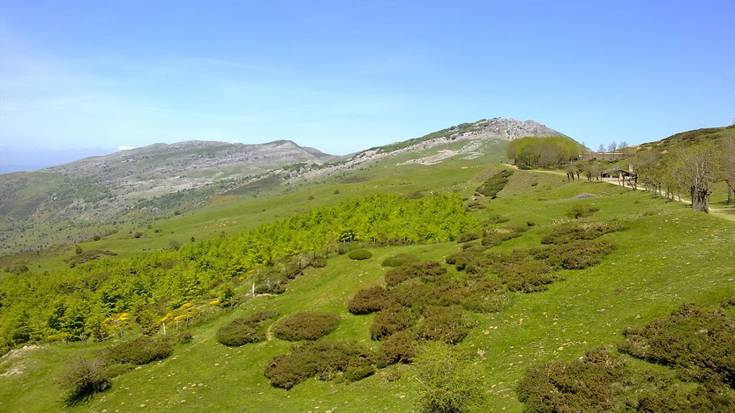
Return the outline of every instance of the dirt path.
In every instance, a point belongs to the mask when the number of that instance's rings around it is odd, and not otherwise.
[[[735,221],[735,213],[732,209],[718,208],[710,207],[709,214],[715,216],[731,221]],[[546,170],[538,170],[535,169],[527,171],[533,172],[549,174],[566,177],[566,174],[560,171]],[[630,186],[623,185],[616,179],[603,179],[599,181],[633,190]],[[679,197],[676,201],[689,205],[691,205],[690,201]],[[517,166],[509,164],[502,164],[508,167],[518,170]],[[644,187],[639,186],[634,189],[641,191],[647,192]]]

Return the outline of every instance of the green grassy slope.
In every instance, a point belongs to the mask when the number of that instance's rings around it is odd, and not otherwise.
[[[599,265],[582,270],[560,272],[564,279],[551,284],[547,291],[529,294],[513,293],[511,305],[497,314],[472,316],[477,324],[457,350],[475,356],[475,367],[482,372],[488,399],[482,411],[522,411],[513,388],[527,367],[538,361],[576,358],[594,347],[620,342],[623,327],[642,324],[666,314],[684,302],[715,303],[735,294],[734,222],[693,212],[680,203],[667,203],[644,192],[636,192],[604,183],[564,182],[561,176],[531,171],[516,171],[506,188],[477,215],[480,220],[498,214],[510,219],[507,225],[533,223],[537,224],[525,234],[494,248],[498,250],[536,246],[552,225],[565,219],[565,212],[578,203],[600,208],[590,221],[624,220],[628,229],[604,236],[617,247]],[[262,372],[270,358],[287,350],[290,344],[277,339],[232,349],[217,343],[214,332],[231,319],[263,309],[277,309],[283,316],[306,309],[336,313],[343,318],[338,328],[324,339],[354,339],[376,348],[367,331],[373,315],[357,316],[347,313],[346,302],[358,289],[380,283],[386,270],[379,265],[384,257],[409,250],[426,259],[441,260],[458,249],[457,243],[375,248],[373,259],[353,262],[344,256],[330,257],[327,268],[311,270],[291,283],[284,295],[259,297],[192,329],[193,343],[178,346],[171,358],[135,369],[113,380],[113,388],[68,411],[294,411],[375,412],[412,410],[418,389],[411,366],[394,365],[362,381],[346,384],[310,379],[288,391],[272,388]],[[500,168],[498,154],[472,160],[453,159],[431,167],[414,165],[397,168],[394,161],[378,163],[347,178],[337,177],[256,198],[239,198],[214,204],[202,210],[159,222],[140,239],[115,236],[82,246],[89,248],[111,249],[124,256],[166,246],[170,238],[208,237],[223,231],[238,231],[271,219],[344,198],[361,196],[372,192],[459,191],[469,196],[480,181]],[[24,374],[0,376],[0,411],[34,412],[63,410],[61,389],[53,381],[68,359],[95,350],[100,345],[56,344],[33,350],[3,367],[24,366]],[[42,265],[62,265],[58,257],[50,257]],[[389,382],[387,374],[399,370],[399,380]],[[589,198],[577,199],[581,193],[593,195]]]

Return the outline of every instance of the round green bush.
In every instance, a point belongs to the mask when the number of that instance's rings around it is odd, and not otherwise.
[[[372,257],[372,253],[369,251],[365,249],[356,249],[354,250],[353,250],[348,253],[348,257],[353,260],[364,260],[368,259]]]
[[[239,318],[220,328],[217,332],[217,340],[222,344],[229,346],[241,346],[245,344],[260,342],[266,340],[265,328],[265,322],[278,317],[278,313],[271,311],[261,311],[244,318]]]
[[[417,262],[418,258],[414,255],[406,253],[401,253],[387,258],[382,262],[382,266],[387,267],[396,267],[411,263]]]
[[[312,312],[301,312],[288,317],[278,323],[273,329],[275,336],[281,339],[290,341],[311,340],[315,340],[326,335],[335,329],[339,322],[339,317],[333,314]]]
[[[170,356],[173,351],[173,346],[170,340],[163,338],[157,338],[146,336],[141,336],[133,340],[116,345],[108,349],[107,353],[108,359],[115,362],[122,363],[129,363],[137,365],[147,364],[151,362],[164,359]]]
[[[416,317],[410,309],[397,305],[391,305],[378,313],[374,319],[370,327],[371,337],[375,340],[380,340],[400,331],[404,330],[412,326],[416,322]]]
[[[349,312],[356,315],[367,314],[374,312],[379,311],[385,307],[388,301],[388,292],[385,288],[378,286],[365,289],[359,290],[348,303],[348,308]]]
[[[417,354],[417,346],[414,335],[409,331],[401,331],[390,336],[381,342],[381,345],[376,355],[376,363],[379,369],[395,363],[410,363]]]
[[[236,346],[241,346],[245,344],[260,342],[265,340],[265,333],[255,325],[246,321],[245,319],[237,319],[217,330],[216,338],[222,344],[233,347]]]

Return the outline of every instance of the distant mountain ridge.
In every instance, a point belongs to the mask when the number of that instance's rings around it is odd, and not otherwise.
[[[360,167],[366,163],[388,157],[422,152],[428,149],[458,142],[469,142],[457,150],[440,150],[441,154],[402,163],[434,164],[455,156],[477,156],[481,141],[505,141],[527,136],[563,135],[557,131],[532,120],[521,121],[505,118],[492,118],[457,125],[413,139],[369,149],[343,157],[330,155],[313,148],[301,146],[290,140],[278,140],[261,144],[246,144],[196,140],[169,144],[159,143],[100,156],[95,156],[32,172],[22,172],[0,175],[0,254],[27,247],[76,241],[90,237],[79,228],[99,229],[103,223],[113,224],[128,221],[144,222],[201,206],[217,195],[234,195],[251,194],[292,182],[319,178]],[[39,239],[50,244],[40,244]]]

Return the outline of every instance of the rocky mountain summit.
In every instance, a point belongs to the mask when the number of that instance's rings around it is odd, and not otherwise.
[[[403,164],[414,163],[432,165],[452,157],[460,155],[472,157],[482,141],[493,140],[499,140],[508,141],[524,137],[559,136],[567,136],[559,132],[533,120],[521,121],[509,118],[496,117],[491,119],[482,119],[476,122],[460,124],[416,138],[383,146],[368,149],[349,156],[342,162],[331,164],[326,167],[312,168],[292,177],[292,179],[309,179],[357,167],[361,164],[401,154],[422,151],[456,142],[468,141],[468,144],[457,150],[441,150],[438,154],[405,162]]]
[[[527,136],[563,135],[535,121],[494,118],[460,124],[413,139],[373,148],[343,157],[329,155],[312,148],[300,146],[289,140],[279,140],[262,144],[238,144],[208,141],[189,141],[170,144],[158,144],[85,159],[37,171],[0,175],[0,254],[20,250],[31,245],[44,247],[61,242],[75,242],[88,236],[82,228],[130,221],[141,222],[199,207],[219,195],[254,194],[266,189],[276,188],[283,183],[311,180],[362,167],[370,162],[407,153],[410,159],[399,164],[433,165],[457,156],[468,158],[479,156],[483,142],[491,140],[511,140]],[[432,153],[422,152],[436,147]],[[74,228],[73,235],[65,230]],[[49,245],[39,244],[40,238]]]

